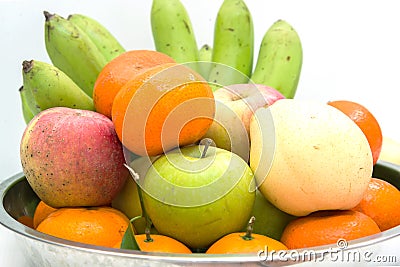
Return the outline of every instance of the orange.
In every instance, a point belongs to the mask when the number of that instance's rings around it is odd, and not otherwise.
[[[111,118],[111,111],[114,98],[122,86],[134,76],[138,73],[148,68],[164,63],[171,63],[175,62],[172,58],[160,52],[149,50],[131,50],[123,53],[112,60],[102,69],[97,78],[94,86],[93,99],[96,111],[105,115]]]
[[[190,249],[185,245],[179,241],[170,237],[162,235],[156,234],[151,235],[145,234],[141,234],[139,235],[135,235],[135,239],[141,251],[151,252],[172,253],[192,253]]]
[[[334,210],[332,211],[318,211],[306,216],[297,218],[289,223],[285,228],[281,237],[281,242],[286,245],[289,249],[297,249],[323,245],[334,244],[343,239],[347,241],[367,236],[381,232],[378,226],[372,218],[358,211],[346,210]]]
[[[364,195],[360,203],[352,209],[361,212],[367,215],[373,219],[377,224],[382,231],[392,228],[396,226],[400,225],[400,191],[394,186],[388,182],[377,178],[372,178]]]
[[[48,215],[57,210],[57,209],[50,206],[45,203],[46,202],[40,201],[37,206],[34,213],[33,220],[33,226],[36,230],[37,227]]]
[[[373,164],[377,163],[382,147],[382,132],[380,126],[378,122],[372,113],[366,108],[360,104],[355,102],[345,100],[329,101],[328,104],[340,110],[356,123],[362,131],[366,137],[370,146],[373,158]]]
[[[114,247],[117,243],[122,241],[123,236],[129,224],[129,220],[122,212],[110,207],[103,206],[99,207],[89,207],[61,208],[53,212],[44,219],[38,226],[36,230],[53,236],[77,242],[99,246]]]
[[[257,253],[260,251],[265,251],[267,248],[269,252],[270,251],[286,250],[288,249],[284,244],[279,241],[264,235],[258,234],[253,234],[253,225],[255,221],[255,216],[251,217],[247,227],[247,232],[237,232],[226,235],[219,239],[215,242],[207,249],[206,254],[232,254]]]
[[[34,228],[33,225],[33,218],[29,216],[25,215],[23,215],[19,217],[18,216],[17,221],[23,224],[28,227],[33,228]]]
[[[246,233],[244,232],[238,232],[229,234],[221,238],[215,242],[210,246],[206,252],[208,254],[231,254],[252,253],[256,253],[261,250],[265,250],[267,247],[269,251],[287,250],[288,248],[284,244],[277,240],[271,238],[267,236],[259,234],[252,234],[252,239],[247,241],[244,237]]]
[[[212,90],[208,84],[199,74],[187,67],[180,64],[169,63],[156,66],[140,73],[123,86],[114,99],[112,111],[112,119],[118,136],[124,146],[137,155],[146,156],[156,156],[178,146],[193,144],[203,137],[212,123],[215,110],[215,104]]]

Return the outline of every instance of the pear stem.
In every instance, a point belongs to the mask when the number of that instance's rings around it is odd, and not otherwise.
[[[246,233],[242,238],[246,240],[251,240],[253,239],[252,235],[254,222],[255,222],[255,218],[256,217],[252,216],[249,221],[248,224]]]
[[[201,158],[204,158],[206,155],[209,147],[212,143],[213,142],[212,139],[208,138],[204,138],[206,139],[202,139],[201,142],[203,145],[204,143],[204,148],[201,155]]]

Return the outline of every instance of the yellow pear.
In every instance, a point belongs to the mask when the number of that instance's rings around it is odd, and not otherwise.
[[[318,210],[335,209],[350,209],[359,203],[371,177],[373,168],[372,155],[368,142],[364,134],[355,123],[340,111],[324,103],[291,99],[282,99],[267,108],[260,108],[256,110],[250,124],[250,137],[251,141],[250,158],[250,165],[255,175],[258,187],[265,198],[278,208],[287,213],[296,216],[303,216]]]

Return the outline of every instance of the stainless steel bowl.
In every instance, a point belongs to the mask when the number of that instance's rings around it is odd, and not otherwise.
[[[302,265],[313,265],[317,262],[336,265],[342,262],[360,264],[369,264],[376,265],[380,263],[387,265],[400,265],[400,226],[394,228],[375,235],[347,242],[343,240],[335,246],[323,246],[293,251],[288,251],[281,254],[261,253],[257,255],[230,255],[180,254],[149,253],[138,251],[115,249],[87,245],[53,237],[39,232],[18,222],[17,218],[21,216],[32,216],[39,199],[29,185],[22,173],[8,178],[0,183],[0,191],[2,203],[0,210],[0,223],[7,228],[14,232],[21,250],[27,257],[28,262],[33,266],[160,266],[205,266],[209,265],[216,266],[278,266],[302,263]],[[400,166],[384,162],[378,162],[374,169],[374,177],[385,179],[400,189]]]

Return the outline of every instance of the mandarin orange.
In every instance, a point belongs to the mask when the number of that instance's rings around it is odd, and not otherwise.
[[[112,109],[112,118],[118,136],[124,146],[134,153],[141,156],[156,156],[176,147],[195,143],[203,137],[212,123],[215,110],[215,104],[212,90],[206,81],[197,73],[184,65],[171,63],[156,66],[138,74],[126,84],[121,89],[115,97]]]
[[[382,142],[383,138],[381,128],[377,120],[371,112],[365,107],[358,103],[346,100],[337,100],[328,102],[328,104],[340,110],[356,123],[362,131],[366,137],[370,146],[373,158],[373,164],[377,163],[382,147]]]
[[[96,111],[105,115],[111,119],[111,111],[114,98],[123,85],[131,79],[138,73],[150,67],[165,63],[174,63],[175,61],[170,57],[160,52],[151,50],[131,50],[123,53],[112,60],[102,69],[98,76],[94,85],[93,95],[93,99]]]
[[[38,204],[35,210],[33,218],[33,226],[36,230],[37,227],[48,215],[57,210],[57,209],[50,206],[41,200]]]
[[[135,239],[141,251],[151,252],[174,253],[185,253],[189,254],[193,252],[184,244],[177,240],[170,237],[158,234],[152,234],[151,236],[147,229],[145,234],[135,235]]]
[[[392,228],[396,226],[400,225],[400,191],[394,186],[388,182],[381,179],[376,178],[372,178],[364,195],[360,203],[355,207],[351,210],[359,211],[367,215],[373,219],[377,224],[382,231]]]
[[[33,222],[33,218],[29,216],[25,215],[23,215],[19,217],[18,216],[17,221],[23,224],[28,227],[33,228],[34,228]]]
[[[60,208],[48,215],[38,226],[36,230],[50,235],[72,241],[99,246],[113,247],[122,240],[124,234],[129,224],[129,219],[121,212],[108,206],[102,206],[98,207],[76,207]]]
[[[381,232],[378,226],[372,218],[358,211],[346,210],[333,210],[331,211],[318,211],[306,216],[297,218],[289,223],[284,230],[280,241],[290,249],[294,249],[305,248],[324,245],[335,244],[340,240],[345,240],[347,241],[375,234]]]
[[[266,251],[267,248],[269,252],[270,251],[286,250],[288,249],[283,243],[279,241],[264,235],[252,233],[253,229],[253,224],[256,218],[252,217],[249,222],[248,227],[246,232],[237,232],[226,235],[219,239],[215,242],[207,249],[206,254],[239,254],[252,253],[254,254],[260,251]]]
[[[279,241],[264,235],[258,234],[252,234],[252,238],[249,240],[244,239],[245,232],[241,233],[239,232],[237,233],[232,233],[225,236],[218,240],[210,246],[206,252],[208,254],[235,254],[256,253],[261,250],[265,250],[267,247],[269,251],[287,250],[288,249],[283,243]]]

